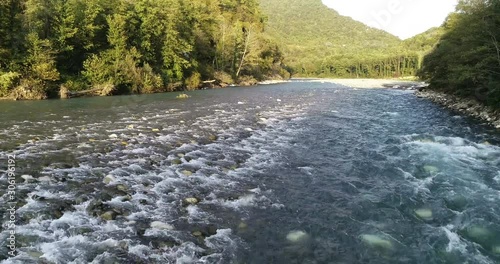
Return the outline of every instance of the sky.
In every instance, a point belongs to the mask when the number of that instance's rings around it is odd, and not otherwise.
[[[325,5],[336,10],[342,15],[351,17],[370,26],[384,30],[403,39],[406,39],[423,32],[433,27],[440,26],[445,20],[448,14],[454,10],[458,0],[322,0]]]

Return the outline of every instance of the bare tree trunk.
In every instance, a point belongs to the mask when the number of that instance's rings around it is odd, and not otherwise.
[[[490,33],[493,43],[494,47],[495,46],[497,54],[497,60],[499,64],[500,67],[500,47],[497,40],[494,35]]]
[[[249,28],[248,31],[247,36],[245,42],[245,47],[240,64],[237,71],[236,76],[237,77],[239,77],[240,72],[244,62],[245,58],[247,54],[250,38],[251,32]]]

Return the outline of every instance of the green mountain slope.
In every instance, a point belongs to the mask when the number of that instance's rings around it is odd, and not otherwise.
[[[289,65],[296,69],[304,68],[308,73],[315,69],[320,60],[330,57],[339,57],[353,58],[372,57],[387,53],[387,49],[392,49],[398,46],[401,41],[396,37],[386,32],[369,27],[348,17],[339,15],[335,10],[329,8],[322,4],[321,0],[260,0],[262,10],[268,17],[267,31],[282,45]]]
[[[420,51],[425,48],[419,47],[420,42],[427,40],[427,36],[422,34],[421,39],[409,40],[405,42],[387,32],[369,27],[348,17],[343,16],[334,10],[327,7],[319,0],[260,0],[261,7],[268,20],[266,31],[279,43],[285,54],[286,63],[293,68],[296,74],[304,76],[363,77],[397,77],[405,75],[414,75],[419,65]]]
[[[420,51],[426,53],[430,52],[439,41],[442,36],[443,36],[444,32],[444,27],[434,27],[424,32],[409,39],[403,41],[403,47],[409,50]]]

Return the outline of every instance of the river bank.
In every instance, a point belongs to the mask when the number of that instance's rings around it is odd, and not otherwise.
[[[488,106],[486,106],[480,102],[474,99],[470,98],[463,98],[456,96],[436,91],[428,90],[423,91],[417,91],[416,96],[420,98],[424,98],[429,100],[451,110],[456,111],[462,114],[473,117],[486,122],[490,124],[499,129],[500,129],[500,110],[496,110]]]
[[[378,88],[379,89],[386,88],[403,89],[407,89],[411,90],[416,89],[420,87],[425,86],[425,83],[416,81],[411,81],[396,79],[294,79],[297,80],[306,80],[311,82],[328,83],[332,83],[353,88],[366,89]]]
[[[227,82],[220,80],[213,80],[201,82],[197,88],[193,89],[182,89],[179,84],[170,90],[168,89],[152,93],[157,94],[175,92],[187,92],[197,90],[218,89],[232,87],[247,87],[259,85],[269,85],[289,82],[289,79],[284,79],[282,76],[276,75],[262,81],[261,81],[249,76],[244,76],[238,83]],[[112,93],[117,89],[108,85],[101,88],[90,88],[84,91],[69,91],[66,87],[62,86],[61,87],[57,97],[52,97],[48,96],[42,97],[19,96],[19,93],[12,93],[8,96],[0,97],[0,101],[16,101],[33,100],[56,99],[68,99],[80,97],[90,97],[124,95]],[[30,93],[30,90],[22,92],[25,93]]]
[[[354,88],[364,89],[369,88],[390,88],[408,90],[417,90],[416,95],[417,97],[427,99],[444,107],[464,115],[478,119],[488,123],[499,129],[500,129],[500,110],[496,110],[474,99],[470,98],[467,99],[452,95],[430,90],[424,89],[428,85],[424,82],[399,80],[400,79],[304,79],[312,82],[329,83],[333,83]]]

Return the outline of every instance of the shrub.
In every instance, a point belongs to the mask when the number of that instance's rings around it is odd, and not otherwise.
[[[214,77],[219,83],[226,84],[230,84],[234,82],[232,76],[225,72],[217,71],[219,72],[215,72]]]
[[[0,97],[4,97],[9,95],[13,87],[15,87],[18,83],[21,76],[19,73],[15,72],[8,72],[6,73],[0,73]]]
[[[194,90],[198,88],[200,86],[201,82],[201,74],[197,72],[194,72],[190,77],[185,80],[185,86],[187,90]]]

